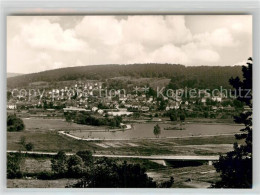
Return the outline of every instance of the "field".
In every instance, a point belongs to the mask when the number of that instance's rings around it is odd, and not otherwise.
[[[186,137],[163,139],[155,139],[153,135],[153,140],[148,139],[144,140],[133,139],[129,140],[101,141],[90,141],[76,140],[64,135],[59,134],[57,130],[70,130],[71,132],[75,131],[84,133],[86,129],[94,131],[104,127],[97,127],[73,124],[69,125],[62,119],[23,119],[27,128],[22,132],[7,132],[8,147],[7,145],[8,150],[24,150],[24,149],[20,142],[22,137],[24,137],[27,143],[33,143],[35,151],[55,152],[62,150],[69,152],[76,152],[79,150],[88,150],[98,154],[136,154],[140,155],[171,154],[215,154],[224,153],[232,149],[232,145],[235,141],[234,135],[217,135],[217,131],[225,131],[231,127],[232,127],[231,132],[233,131],[238,132],[240,126],[221,125],[222,128],[218,128],[212,124],[208,124],[211,130],[211,134],[215,132],[216,136],[202,137],[191,136]],[[189,135],[192,131],[192,127],[191,125],[190,130],[178,131],[171,131],[174,133]],[[107,133],[114,135],[118,133],[125,133],[129,132],[133,135],[141,135],[132,131],[131,129],[124,132]],[[136,124],[135,132],[141,132],[143,126],[142,124]],[[150,124],[144,124],[149,126],[146,130],[152,131],[154,125],[149,123]],[[201,124],[191,124],[201,128]],[[204,130],[199,132],[194,132],[201,134]],[[107,132],[98,132],[102,134]],[[170,131],[165,131],[163,132],[167,133]],[[137,129],[138,125],[141,128]],[[147,131],[142,134],[147,134]]]
[[[48,180],[42,180],[32,179],[28,178],[30,179],[9,179],[7,180],[7,184],[8,188],[63,188],[66,186],[76,182],[78,180],[72,179],[66,179]]]
[[[25,137],[26,142],[30,142],[34,144],[34,151],[56,152],[62,150],[69,152],[76,152],[80,150],[89,150],[94,153],[101,154],[132,154],[145,155],[168,154],[215,154],[224,153],[227,151],[232,149],[232,145],[235,141],[234,136],[223,136],[201,137],[168,139],[148,140],[115,141],[102,141],[90,142],[78,140],[75,140],[66,136],[62,136],[56,132],[46,131],[48,132],[35,132],[25,131],[23,132],[8,132],[8,150],[24,150],[23,146],[20,143],[21,137]]]
[[[231,150],[235,141],[234,135],[217,135],[205,136],[194,136],[160,139],[140,139],[120,140],[86,141],[73,139],[65,135],[61,135],[58,131],[61,130],[83,132],[87,130],[95,131],[100,129],[100,127],[93,127],[74,124],[69,125],[62,119],[23,119],[27,128],[22,132],[7,132],[7,139],[8,141],[7,146],[8,150],[25,150],[20,141],[23,136],[28,144],[30,141],[34,146],[33,151],[56,152],[62,150],[69,152],[75,153],[80,150],[88,150],[96,154],[131,155],[216,155],[223,154]],[[168,180],[170,176],[174,176],[175,182],[174,187],[179,188],[186,187],[184,188],[209,187],[211,183],[219,178],[213,166],[205,164],[190,166],[176,167],[167,161],[167,167],[148,160],[134,159],[126,159],[127,161],[139,163],[147,169],[148,175],[157,181],[161,181]],[[46,180],[37,180],[31,177],[20,179],[8,179],[8,187],[54,187],[61,188],[78,180],[72,179]],[[22,171],[26,173],[32,173],[51,170],[51,165],[50,158],[44,157],[45,158],[26,157],[22,164]],[[235,127],[236,133],[241,127],[225,124],[227,129],[230,126]],[[212,123],[212,124],[206,123],[212,127],[220,124]],[[211,128],[212,132],[217,131],[217,128]],[[154,124],[148,123],[152,127]],[[196,125],[201,125],[201,124],[191,123]]]
[[[64,130],[76,130],[83,129],[94,130],[103,129],[103,127],[95,127],[87,125],[79,125],[75,123],[68,123],[64,120],[66,119],[51,119],[33,118],[23,118],[24,123],[26,127],[26,130],[31,131],[37,131],[42,130],[46,131]]]

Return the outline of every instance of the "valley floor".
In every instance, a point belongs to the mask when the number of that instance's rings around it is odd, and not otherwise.
[[[86,141],[73,139],[65,135],[61,135],[58,131],[66,126],[67,129],[80,128],[77,124],[71,127],[67,127],[68,125],[60,120],[56,121],[49,119],[45,121],[41,119],[41,124],[33,120],[25,119],[26,130],[22,132],[7,132],[7,150],[25,150],[21,143],[21,138],[24,137],[26,141],[32,143],[34,147],[33,151],[52,152],[56,153],[61,150],[70,153],[75,153],[80,150],[89,150],[95,155],[135,155],[139,156],[162,155],[204,156],[220,155],[232,150],[235,141],[234,133],[229,135],[218,134],[209,136],[195,136],[174,138],[162,139],[146,139],[116,140]],[[177,166],[173,163],[167,162],[165,166],[149,160],[139,159],[118,159],[132,162],[139,163],[147,169],[147,174],[156,181],[161,181],[168,180],[172,175],[175,179],[174,188],[205,188],[210,187],[211,183],[219,179],[219,175],[216,172],[214,166],[205,163],[194,165],[189,165]],[[49,188],[56,187],[54,188],[64,187],[78,180],[72,179],[44,180],[39,180],[32,178],[24,178],[22,179],[8,179],[7,184],[9,188]],[[51,166],[50,157],[35,158],[33,157],[26,157],[21,167],[23,172],[32,173],[42,171],[51,171]],[[237,132],[239,132],[240,126],[237,126]]]

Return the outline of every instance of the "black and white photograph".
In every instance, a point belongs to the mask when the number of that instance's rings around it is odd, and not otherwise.
[[[6,188],[194,188],[235,189],[240,188],[251,189],[253,185],[252,121],[253,115],[252,109],[253,105],[252,78],[254,58],[253,53],[253,16],[249,14],[194,15],[161,14],[53,15],[11,15],[6,17],[6,133]]]

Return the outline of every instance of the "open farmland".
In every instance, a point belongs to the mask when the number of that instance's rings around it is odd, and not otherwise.
[[[92,126],[84,125],[79,125],[75,123],[69,123],[64,120],[66,119],[51,119],[33,118],[23,118],[24,123],[26,127],[26,130],[31,131],[43,130],[47,131],[64,130],[73,130],[73,129],[77,130],[81,129],[90,130],[94,130],[103,129],[103,127]]]
[[[8,188],[64,188],[68,185],[70,185],[78,181],[75,179],[66,179],[48,180],[28,179],[9,179],[8,178],[7,183]]]
[[[168,139],[155,138],[153,134],[150,133],[152,140],[146,139],[148,140],[131,139],[127,140],[108,140],[92,141],[76,140],[65,135],[58,134],[58,130],[65,130],[70,131],[72,135],[74,131],[80,134],[89,134],[91,130],[92,136],[96,133],[108,133],[113,136],[117,134],[131,133],[134,136],[140,136],[139,132],[143,135],[150,135],[145,131],[152,131],[154,125],[150,123],[144,124],[136,124],[135,130],[129,130],[117,132],[95,132],[95,130],[103,129],[105,127],[97,127],[85,125],[80,125],[73,123],[70,126],[64,119],[47,119],[27,118],[23,120],[26,127],[25,131],[19,132],[7,132],[7,139],[8,141],[7,146],[8,150],[22,150],[24,149],[20,142],[22,137],[26,138],[26,142],[31,142],[34,146],[34,151],[44,151],[55,152],[60,150],[64,150],[68,152],[74,152],[85,149],[96,153],[119,154],[143,154],[147,155],[166,154],[216,154],[223,153],[232,149],[232,144],[234,143],[235,139],[232,133],[238,132],[241,126],[213,124],[186,124],[188,130],[176,131],[163,130],[163,133],[173,133],[175,138],[166,138]],[[199,130],[203,127],[208,127],[210,131],[206,129],[199,132],[193,131],[193,126]],[[231,135],[219,135],[219,131],[223,133],[231,133]],[[210,134],[210,136],[199,136],[204,132],[205,135]],[[149,127],[145,129],[141,127]],[[230,129],[231,126],[234,130]],[[229,132],[226,132],[226,128]],[[180,147],[185,145],[185,147]]]

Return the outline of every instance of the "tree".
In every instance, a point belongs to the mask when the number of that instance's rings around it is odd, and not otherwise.
[[[125,161],[124,160],[123,164],[119,165],[116,167],[116,171],[118,175],[118,179],[119,183],[118,183],[120,187],[137,188],[143,188],[156,187],[156,182],[152,181],[152,178],[148,177],[148,176],[146,173],[146,169],[141,167],[140,164],[129,164]]]
[[[236,108],[243,108],[244,104],[243,102],[236,99],[233,101],[233,106]]]
[[[7,154],[7,178],[11,179],[16,178],[21,178],[22,176],[22,174],[20,168],[20,164],[22,160],[22,154],[20,153],[16,153],[18,154]]]
[[[87,151],[79,151],[75,154],[78,155],[82,159],[86,167],[87,166],[92,166],[93,162],[93,159],[92,152],[85,150]]]
[[[209,114],[206,110],[204,113],[204,117],[207,118],[209,117]]]
[[[158,97],[160,98],[157,98],[157,100],[159,103],[158,110],[165,110],[167,105],[167,103],[162,97]]]
[[[151,97],[156,97],[157,95],[157,93],[153,88],[149,87],[149,89],[146,95],[148,97],[153,96]]]
[[[102,158],[97,160],[93,168],[90,172],[90,173],[85,176],[84,176],[74,185],[72,187],[79,188],[96,187],[94,188],[105,187],[117,187],[118,180],[118,176],[116,172],[115,173],[115,168],[116,164],[115,161],[107,159],[108,158]]]
[[[78,177],[80,177],[82,174],[84,170],[83,163],[84,165],[82,158],[77,155],[73,155],[69,157],[67,161],[67,164],[68,176],[73,178]]]
[[[93,160],[92,153],[88,151],[80,151],[75,154],[77,155],[72,155],[68,157],[67,157],[65,152],[63,151],[59,151],[55,157],[51,161],[52,165],[52,170],[56,178],[60,178],[64,177],[71,178],[79,178],[83,176],[84,175],[89,175],[89,173],[91,169],[93,164]]]
[[[140,113],[138,112],[134,112],[133,114],[133,118],[137,119],[140,118]]]
[[[7,121],[7,131],[11,131],[9,132],[16,131],[20,131],[24,130],[25,126],[22,119],[21,119],[14,114],[10,114],[9,116],[8,114]]]
[[[185,121],[185,114],[182,113],[180,116],[180,121],[183,122]]]
[[[177,114],[175,113],[171,113],[170,116],[170,120],[173,121],[177,121]]]
[[[34,145],[30,142],[30,143],[25,144],[25,149],[28,151],[32,151],[34,149]]]
[[[236,99],[249,106],[250,110],[245,112],[240,113],[240,115],[234,117],[234,121],[239,124],[244,124],[245,128],[241,129],[242,134],[235,134],[236,139],[240,140],[244,140],[245,142],[239,146],[237,143],[234,143],[234,150],[220,157],[218,162],[214,163],[214,167],[216,168],[216,171],[220,173],[221,180],[212,185],[212,187],[219,188],[252,188],[252,58],[249,58],[247,65],[242,67],[243,75],[244,79],[241,81],[238,77],[230,79],[230,83],[234,88],[236,94],[242,93]]]
[[[158,138],[161,132],[161,129],[159,125],[158,124],[154,126],[154,131],[153,131],[155,136]]]
[[[52,171],[56,174],[61,177],[66,175],[66,174],[68,170],[67,157],[64,151],[59,151],[55,157],[51,160],[52,166],[51,164],[52,168]]]
[[[7,91],[7,100],[8,102],[11,98],[12,97],[12,93],[9,91]]]
[[[120,127],[120,123],[122,123],[122,117],[120,116],[115,116],[113,120],[115,121],[115,125],[116,127]]]
[[[185,118],[186,118],[184,113],[183,112],[180,116],[180,122],[181,120],[180,124],[180,128],[183,129],[183,123],[185,122]]]
[[[117,188],[140,188],[171,187],[175,179],[171,178],[168,182],[166,182],[159,184],[152,180],[146,173],[146,169],[142,167],[138,164],[129,164],[125,161],[122,163],[118,163],[114,160],[106,158],[101,158],[96,161],[90,174],[83,177],[74,185],[68,187],[83,188],[112,188],[110,187]]]
[[[71,126],[73,119],[72,113],[68,113],[66,114],[65,115],[65,119],[69,126],[70,124]]]

